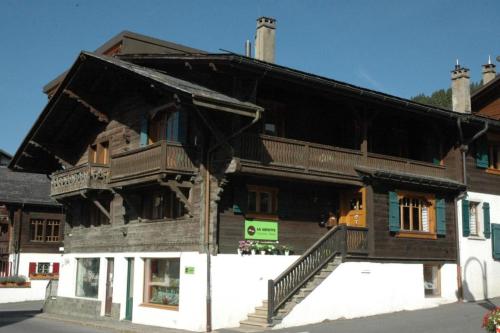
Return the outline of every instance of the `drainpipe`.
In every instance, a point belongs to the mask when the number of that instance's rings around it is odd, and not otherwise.
[[[21,210],[19,216],[19,228],[17,244],[15,251],[16,251],[16,262],[14,275],[18,275],[19,274],[20,256],[21,242],[23,215],[25,204],[23,201],[21,208]]]
[[[210,222],[209,224],[210,216],[210,162],[212,153],[223,144],[227,144],[232,149],[228,142],[231,139],[240,134],[260,120],[262,111],[257,111],[255,116],[251,123],[244,126],[237,131],[226,138],[223,138],[222,141],[209,148],[207,152],[206,162],[205,183],[205,200],[204,204],[205,212],[204,216],[205,224],[204,233],[205,249],[207,256],[207,284],[206,307],[206,332],[212,332],[211,289],[211,266],[210,243],[209,232]],[[207,126],[213,133],[214,130],[210,124],[197,107],[195,105],[195,108],[200,116]]]
[[[483,129],[478,132],[469,140],[465,141],[462,127],[461,118],[457,118],[457,125],[459,133],[460,139],[460,148],[462,159],[462,167],[463,177],[462,177],[464,185],[467,186],[466,161],[466,154],[469,149],[469,145],[482,135],[488,130],[489,124],[486,120]],[[458,297],[459,301],[463,301],[463,289],[462,280],[460,248],[460,234],[456,232],[457,263],[457,275]],[[456,197],[454,201],[455,205],[455,211],[457,211],[458,201],[466,197],[467,195],[467,187],[466,191],[457,197]],[[458,218],[458,214],[456,214],[456,231],[458,231],[458,227],[460,222]]]

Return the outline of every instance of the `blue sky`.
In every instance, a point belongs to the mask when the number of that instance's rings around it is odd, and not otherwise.
[[[80,50],[93,50],[121,31],[128,30],[214,52],[224,49],[242,53],[245,39],[254,39],[256,18],[263,15],[277,18],[276,63],[407,98],[422,92],[427,93],[450,86],[450,72],[457,57],[463,65],[470,67],[473,81],[480,80],[481,65],[485,63],[489,54],[494,58],[500,54],[500,31],[499,26],[500,0],[418,0],[297,1],[293,0],[271,1],[192,1],[122,0],[118,1],[88,0],[42,1],[0,0],[0,39],[2,46],[0,54],[0,148],[13,154],[47,102],[41,87],[69,67],[74,61]]]

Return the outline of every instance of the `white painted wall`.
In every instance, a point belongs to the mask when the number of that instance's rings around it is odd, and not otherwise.
[[[492,244],[491,239],[485,239],[483,233],[482,206],[479,207],[479,217],[480,233],[479,237],[463,237],[462,229],[462,203],[460,200],[457,205],[458,221],[458,229],[460,238],[460,259],[462,274],[462,281],[464,289],[464,299],[469,301],[480,300],[487,298],[500,297],[500,261],[495,261],[492,256]],[[487,201],[490,205],[490,222],[500,224],[500,196],[473,192],[468,192],[467,200],[482,203]]]
[[[140,253],[87,253],[83,254],[75,253],[64,255],[61,266],[58,296],[76,298],[76,282],[77,258],[100,258],[99,287],[97,300],[102,301],[101,315],[104,315],[105,307],[106,280],[107,262],[108,258],[114,258],[113,303],[120,303],[120,319],[125,319],[127,280],[127,258],[135,258],[133,304],[133,313],[132,322],[136,323],[196,331],[205,331],[206,259],[206,255],[195,252],[142,252]],[[180,294],[178,311],[141,306],[143,299],[144,273],[144,258],[172,258],[180,258]],[[185,274],[185,266],[190,266],[195,268],[194,274]]]
[[[263,300],[267,300],[267,284],[269,279],[274,279],[296,260],[300,256],[279,256],[263,255],[244,256],[225,254],[220,254],[212,258],[212,306],[213,310],[212,323],[213,329],[217,329],[225,327],[234,327],[239,326],[239,322],[246,319],[248,314],[254,312],[255,307],[261,305]]]
[[[457,300],[455,293],[457,288],[456,277],[456,264],[443,264],[441,271],[441,280],[442,292],[441,297],[433,298],[426,298],[424,294],[423,275],[423,264],[370,263],[366,262],[348,262],[342,264],[307,297],[292,310],[276,328],[282,328],[318,322],[328,319],[351,318],[360,317],[405,310],[412,310],[431,307],[444,303],[453,302]]]
[[[31,288],[0,288],[0,303],[17,302],[36,300],[41,300],[45,299],[45,295],[46,287],[49,281],[50,280],[31,280]],[[49,262],[51,263],[56,262],[61,262],[62,254],[30,253],[21,253],[19,261],[19,275],[24,275],[29,281],[29,262]],[[12,264],[14,260],[14,255],[11,255],[9,260]]]

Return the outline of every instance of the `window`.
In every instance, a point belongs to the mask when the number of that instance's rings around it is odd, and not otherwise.
[[[98,293],[99,279],[99,270],[100,258],[78,258],[77,261],[77,268],[76,291],[76,296],[80,297],[97,298]]]
[[[143,196],[142,210],[143,212],[142,214],[143,218],[151,220],[164,219],[172,219],[179,218],[185,215],[186,211],[182,202],[178,199],[173,191],[166,189],[152,192],[151,194],[147,194]]]
[[[441,295],[440,280],[440,266],[431,264],[424,264],[424,288],[426,297],[436,297]]]
[[[473,236],[479,236],[479,213],[478,215],[479,203],[477,202],[469,202],[469,217],[470,235]]]
[[[145,275],[144,298],[144,304],[157,305],[169,307],[178,308],[179,302],[180,260],[179,258],[157,259],[150,258],[145,260]]]
[[[45,238],[47,242],[58,242],[59,240],[59,231],[60,221],[58,220],[47,220],[46,222],[46,226],[45,230],[46,230],[45,234]]]
[[[45,220],[41,219],[31,219],[30,224],[30,240],[36,242],[40,242],[44,241],[44,226]]]
[[[90,146],[89,149],[89,162],[91,163],[104,164],[108,164],[109,162],[109,141],[101,141],[103,142],[96,143]]]
[[[490,142],[488,147],[489,163],[489,168],[492,169],[496,170],[500,170],[500,142]]]
[[[248,188],[248,213],[257,213],[265,215],[273,215],[277,214],[277,197],[278,189],[269,187],[249,185]]]
[[[400,211],[401,211],[400,216],[400,230],[407,231],[414,231],[429,232],[431,231],[430,220],[430,212],[432,203],[424,197],[420,197],[408,195],[404,195],[399,199]]]
[[[38,274],[49,274],[50,272],[50,263],[37,263],[37,267],[36,272]]]
[[[419,193],[398,191],[400,192],[389,192],[389,231],[396,232],[396,236],[400,237],[423,238],[435,239],[439,236],[446,236],[446,202],[444,198],[437,198],[432,194],[425,194]]]

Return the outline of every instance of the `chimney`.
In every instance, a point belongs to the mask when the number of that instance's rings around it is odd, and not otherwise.
[[[255,41],[255,58],[264,61],[274,63],[275,61],[275,42],[276,20],[272,18],[266,17],[261,17],[257,19],[257,25]]]
[[[469,69],[460,66],[457,59],[457,64],[456,64],[451,76],[452,82],[452,103],[453,111],[465,113],[471,113],[470,81]]]
[[[484,85],[496,78],[496,65],[491,62],[491,57],[489,56],[487,64],[482,65],[482,77],[483,85]]]
[[[251,57],[251,42],[248,40],[246,40],[245,43],[245,56],[250,57]]]

